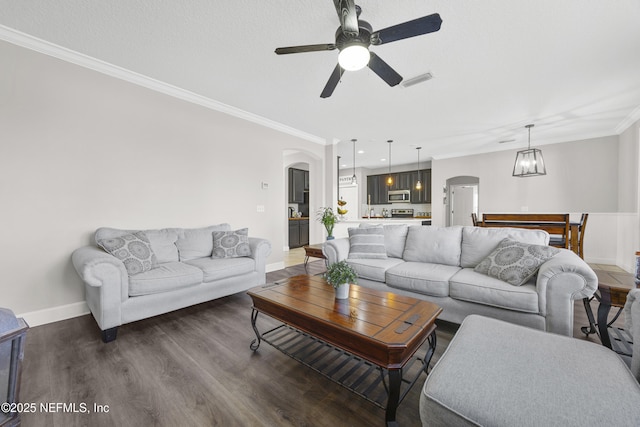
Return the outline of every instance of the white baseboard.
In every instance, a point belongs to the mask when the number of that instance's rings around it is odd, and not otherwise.
[[[30,327],[32,327],[55,322],[88,314],[91,313],[85,301],[75,303],[20,314],[16,315],[16,316],[24,319]]]

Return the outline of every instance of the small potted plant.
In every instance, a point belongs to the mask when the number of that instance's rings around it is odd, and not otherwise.
[[[350,283],[357,283],[357,274],[353,268],[344,260],[331,264],[328,268],[324,276],[326,281],[335,288],[336,298],[339,299],[347,299],[349,296]]]
[[[322,223],[327,231],[328,235],[326,240],[330,240],[334,238],[333,233],[334,226],[338,219],[336,215],[331,207],[321,207],[317,213],[317,217],[318,221]]]

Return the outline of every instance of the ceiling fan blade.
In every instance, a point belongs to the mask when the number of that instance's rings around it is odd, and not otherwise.
[[[322,92],[320,96],[322,98],[326,98],[331,96],[336,87],[339,82],[342,75],[343,75],[344,71],[339,64],[337,64],[329,79]]]
[[[374,53],[370,51],[370,59],[368,65],[368,67],[372,70],[390,86],[394,86],[400,83],[403,78],[398,73],[379,57]]]
[[[358,36],[359,32],[358,20],[355,2],[355,0],[333,0],[341,25],[343,34],[350,36]]]
[[[336,48],[335,44],[317,44],[313,45],[305,45],[289,47],[281,47],[275,49],[275,53],[279,55],[286,54],[299,53],[321,51],[325,51],[337,49]]]
[[[371,44],[378,45],[392,42],[429,33],[438,31],[441,26],[442,20],[439,14],[435,12],[435,14],[430,15],[406,22],[377,31],[371,34]]]

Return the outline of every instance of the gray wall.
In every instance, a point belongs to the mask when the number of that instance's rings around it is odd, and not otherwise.
[[[282,264],[286,219],[286,201],[284,163],[284,151],[305,152],[310,159],[324,159],[324,146],[131,84],[9,43],[0,42],[0,55],[3,65],[0,75],[0,183],[1,217],[5,230],[0,251],[2,280],[0,284],[1,305],[22,313],[72,305],[70,311],[84,308],[84,289],[70,262],[72,250],[88,243],[95,229],[102,226],[138,229],[168,227],[198,227],[227,221],[235,228],[249,227],[249,234],[270,239],[274,250],[267,264]],[[257,204],[265,207],[265,213],[257,213]],[[317,172],[322,175],[324,166],[320,161]],[[261,188],[261,182],[269,183],[268,191]]]
[[[521,178],[511,177],[517,149],[470,156],[432,161],[433,194],[432,211],[436,220],[441,224],[445,223],[444,211],[442,202],[436,204],[435,195],[441,195],[447,179],[457,176],[475,176],[479,178],[481,196],[479,202],[479,212],[520,212],[526,209],[530,212],[618,212],[618,136],[608,137],[541,146],[547,169],[547,175],[538,177]]]

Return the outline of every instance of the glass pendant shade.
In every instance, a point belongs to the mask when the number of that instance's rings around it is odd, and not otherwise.
[[[356,166],[355,153],[355,144],[357,140],[356,139],[352,139],[353,149],[353,169],[352,184],[357,184],[357,180],[355,170]]]
[[[387,183],[388,186],[392,186],[393,184],[393,179],[391,175],[391,145],[393,141],[394,140],[388,140],[389,148],[388,164],[389,164],[388,174]]]
[[[513,176],[522,177],[546,175],[546,170],[541,150],[537,149],[528,149],[519,151],[518,150],[513,172]]]
[[[341,50],[338,56],[338,62],[342,68],[348,71],[355,71],[364,68],[368,63],[370,59],[370,52],[365,46],[358,44],[353,44],[346,47]]]
[[[421,190],[422,188],[422,184],[420,180],[420,151],[422,147],[417,147],[416,149],[418,153],[418,179],[416,183],[415,188],[417,190]]]
[[[531,124],[526,126],[529,132],[528,147],[526,150],[521,150],[517,152],[516,158],[512,175],[516,177],[525,177],[546,175],[546,169],[541,149],[530,149],[530,138],[531,128],[535,125]]]

